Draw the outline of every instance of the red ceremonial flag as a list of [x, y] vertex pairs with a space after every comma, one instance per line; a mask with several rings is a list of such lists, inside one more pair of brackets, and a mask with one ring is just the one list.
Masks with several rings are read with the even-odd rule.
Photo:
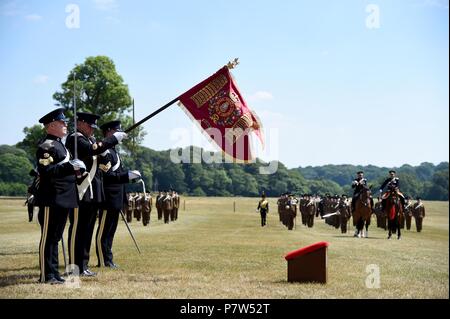
[[189, 117], [195, 121], [201, 127], [202, 131], [222, 149], [225, 154], [231, 156], [234, 162], [248, 162], [254, 160], [251, 148], [251, 138], [250, 133], [254, 132], [263, 144], [263, 140], [260, 122], [255, 113], [251, 111], [244, 100], [228, 67], [224, 66], [223, 68], [179, 97], [179, 104]]

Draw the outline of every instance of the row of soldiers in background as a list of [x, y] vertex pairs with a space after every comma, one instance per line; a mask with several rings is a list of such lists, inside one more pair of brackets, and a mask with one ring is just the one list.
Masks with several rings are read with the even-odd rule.
[[299, 199], [294, 195], [290, 193], [285, 193], [280, 196], [277, 202], [279, 218], [280, 222], [290, 230], [294, 229], [295, 223], [295, 219], [297, 215], [297, 207], [300, 211], [302, 224], [310, 228], [314, 227], [314, 218], [318, 216], [322, 216], [333, 213], [340, 212], [340, 215], [334, 215], [325, 220], [326, 222], [332, 225], [336, 225], [337, 229], [341, 224], [342, 219], [342, 228], [346, 231], [346, 226], [349, 215], [348, 201], [345, 195], [341, 200], [338, 196], [331, 196], [327, 194], [324, 198], [310, 194], [302, 194]]
[[289, 193], [285, 193], [280, 196], [277, 202], [279, 218], [279, 221], [284, 225], [290, 230], [294, 229], [295, 225], [295, 222], [297, 214], [297, 209], [299, 202], [297, 198], [293, 194]]
[[[417, 232], [421, 232], [422, 228], [423, 219], [425, 216], [425, 208], [423, 203], [420, 197], [416, 198], [417, 202], [413, 203], [413, 200], [409, 196], [405, 196], [405, 206], [403, 212], [404, 217], [400, 221], [400, 228], [403, 229], [406, 227], [407, 231], [411, 229], [412, 219], [414, 217]], [[386, 212], [382, 208], [382, 203], [379, 196], [377, 203], [375, 203], [373, 212], [376, 216], [377, 222], [377, 227], [382, 229], [387, 230], [387, 222], [388, 218]]]
[[[153, 200], [150, 193], [129, 193], [127, 196], [127, 202], [125, 206], [126, 216], [127, 222], [132, 222], [133, 217], [138, 221], [142, 220], [143, 225], [146, 226], [150, 223], [150, 218], [153, 204]], [[162, 220], [164, 217], [164, 223], [175, 222], [178, 218], [178, 212], [180, 205], [180, 197], [176, 191], [172, 190], [168, 191], [160, 191], [156, 197], [155, 204], [157, 211], [157, 216], [158, 220]]]
[[[297, 207], [299, 208], [302, 224], [310, 228], [314, 227], [314, 218], [320, 216], [329, 225], [341, 229], [341, 233], [347, 233], [347, 225], [352, 216], [351, 205], [351, 200], [345, 194], [341, 196], [327, 194], [323, 197], [317, 195], [307, 194], [301, 195], [299, 199], [290, 193], [283, 193], [277, 201], [279, 218], [280, 222], [290, 230], [294, 229], [297, 212]], [[416, 222], [417, 231], [420, 232], [422, 228], [422, 222], [425, 215], [425, 208], [420, 198], [417, 198], [417, 202], [413, 204], [411, 199], [406, 196], [405, 213], [404, 211], [405, 218], [401, 228], [405, 227], [410, 230], [412, 217], [414, 217]], [[378, 202], [375, 204], [374, 213], [377, 219], [377, 226], [386, 230], [387, 228], [387, 217], [384, 211], [381, 210], [381, 201], [378, 197]]]
[[342, 233], [347, 233], [347, 224], [351, 217], [351, 202], [345, 194], [341, 196], [336, 195], [332, 196], [330, 194], [326, 194], [326, 196], [319, 201], [316, 216], [321, 216], [321, 218], [325, 218], [325, 222], [329, 225], [335, 227], [336, 229], [340, 228]]

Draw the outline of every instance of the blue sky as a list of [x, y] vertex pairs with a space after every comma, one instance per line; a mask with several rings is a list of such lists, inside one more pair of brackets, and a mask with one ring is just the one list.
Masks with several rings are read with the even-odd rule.
[[[278, 140], [278, 144], [258, 155], [265, 159], [279, 159], [289, 167], [330, 164], [371, 164], [392, 167], [407, 163], [415, 165], [425, 161], [436, 163], [449, 160], [449, 61], [449, 0], [372, 1], [264, 1], [258, 0], [236, 1], [225, 0], [207, 1], [144, 1], [130, 0], [38, 1], [0, 0], [0, 49], [1, 127], [0, 144], [14, 144], [23, 138], [22, 128], [36, 124], [42, 115], [54, 108], [53, 93], [59, 89], [71, 68], [89, 56], [106, 55], [112, 58], [136, 102], [136, 119], [142, 118], [198, 83], [237, 56], [241, 63], [233, 73], [247, 102], [262, 119], [268, 139]], [[175, 105], [143, 125], [148, 133], [144, 145], [159, 150], [182, 144], [208, 145], [182, 111]], [[66, 28], [66, 6], [72, 3], [78, 6], [80, 14], [79, 28]], [[367, 21], [373, 12], [365, 12], [369, 4], [375, 4], [380, 12], [378, 28], [368, 28]], [[177, 141], [175, 137], [179, 131], [193, 134], [193, 140]]]

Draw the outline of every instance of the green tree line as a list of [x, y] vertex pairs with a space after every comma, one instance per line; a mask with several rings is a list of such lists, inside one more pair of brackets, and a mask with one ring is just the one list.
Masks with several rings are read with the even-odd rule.
[[[340, 195], [344, 194], [351, 195], [352, 191], [350, 186], [356, 171], [363, 170], [374, 190], [377, 190], [387, 175], [389, 168], [373, 166], [336, 165], [312, 166], [289, 169], [282, 163], [278, 162], [278, 169], [274, 174], [264, 175], [259, 173], [259, 167], [269, 165], [259, 160], [254, 163], [245, 165], [228, 163], [217, 163], [207, 164], [202, 161], [190, 163], [173, 163], [170, 158], [170, 150], [164, 151], [157, 151], [138, 145], [133, 153], [125, 152], [125, 146], [122, 151], [122, 157], [124, 166], [130, 169], [138, 169], [142, 174], [147, 190], [160, 190], [175, 189], [180, 193], [198, 196], [259, 196], [263, 191], [269, 196], [277, 196], [283, 192], [323, 194], [327, 193]], [[438, 165], [430, 163], [423, 163], [418, 166], [405, 165], [395, 168], [401, 180], [401, 191], [410, 196], [419, 196], [428, 200], [449, 200], [449, 162], [443, 162]], [[28, 147], [21, 142], [14, 146], [0, 145], [0, 196], [24, 196], [31, 179], [29, 172], [35, 165], [34, 155], [27, 153]], [[196, 147], [190, 147], [182, 151], [189, 154], [201, 154], [202, 150]], [[142, 184], [133, 184], [128, 186], [130, 191], [142, 190]]]

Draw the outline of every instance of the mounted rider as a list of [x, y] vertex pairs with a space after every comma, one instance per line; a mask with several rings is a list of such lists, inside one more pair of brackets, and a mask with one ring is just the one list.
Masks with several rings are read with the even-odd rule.
[[[391, 170], [389, 171], [390, 177], [385, 180], [381, 186], [379, 191], [382, 196], [382, 202], [381, 207], [383, 211], [384, 209], [386, 201], [386, 200], [389, 196], [390, 192], [394, 192], [398, 195], [399, 195], [403, 210], [404, 210], [405, 206], [405, 199], [404, 195], [400, 192], [399, 187], [400, 183], [399, 179], [396, 175], [396, 171], [395, 170]], [[383, 190], [386, 188], [387, 191], [383, 194]]]
[[[352, 198], [351, 204], [352, 212], [353, 210], [354, 212], [355, 208], [356, 201], [360, 194], [363, 189], [368, 187], [366, 178], [364, 178], [364, 173], [363, 171], [359, 171], [358, 173], [357, 171], [357, 177], [353, 180], [352, 185], [351, 185], [354, 190]], [[373, 201], [371, 198], [371, 204], [373, 208]]]

